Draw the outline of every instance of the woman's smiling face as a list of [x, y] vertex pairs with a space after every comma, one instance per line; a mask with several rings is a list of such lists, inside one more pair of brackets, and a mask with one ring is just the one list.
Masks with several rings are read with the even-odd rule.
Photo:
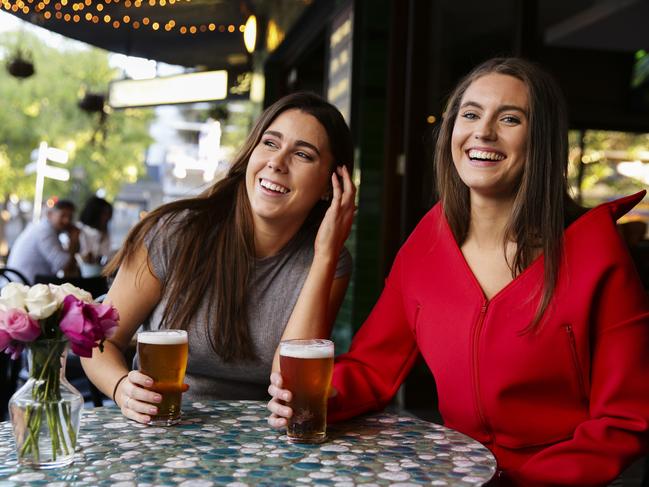
[[301, 224], [321, 197], [327, 193], [333, 165], [333, 159], [326, 130], [314, 116], [296, 109], [290, 109], [280, 114], [268, 127], [250, 156], [246, 171], [246, 187], [255, 225], [260, 222], [285, 224], [292, 222]]
[[507, 75], [491, 73], [477, 79], [468, 87], [463, 96], [453, 130], [451, 143], [453, 160], [457, 171], [463, 182], [469, 187], [471, 194], [491, 198], [508, 198], [514, 195], [520, 180], [526, 160], [529, 122], [529, 105], [528, 90], [525, 84], [517, 78]]

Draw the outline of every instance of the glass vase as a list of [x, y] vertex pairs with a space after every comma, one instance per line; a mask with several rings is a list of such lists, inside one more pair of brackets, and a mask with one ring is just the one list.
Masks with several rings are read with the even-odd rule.
[[67, 465], [73, 462], [78, 433], [80, 417], [84, 402], [81, 393], [68, 382], [65, 376], [65, 367], [67, 355], [67, 340], [38, 340], [28, 345], [29, 379], [12, 397], [8, 403], [19, 464], [41, 469], [55, 468]]

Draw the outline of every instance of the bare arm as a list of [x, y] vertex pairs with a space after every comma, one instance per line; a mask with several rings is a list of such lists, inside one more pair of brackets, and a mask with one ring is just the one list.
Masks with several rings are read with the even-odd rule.
[[[313, 264], [296, 305], [282, 336], [282, 340], [306, 338], [326, 338], [330, 336], [332, 327], [348, 286], [350, 279], [349, 275], [334, 280], [327, 289], [327, 285], [322, 276], [316, 276], [321, 272]], [[279, 347], [275, 353], [272, 371], [279, 371]], [[328, 301], [323, 297], [329, 293]], [[312, 272], [314, 276], [309, 283]], [[333, 270], [329, 273], [333, 276]], [[307, 284], [311, 284], [307, 290]]]
[[149, 269], [147, 251], [143, 246], [128, 265], [123, 264], [120, 268], [105, 301], [111, 304], [119, 311], [120, 321], [115, 333], [105, 344], [103, 353], [94, 348], [92, 358], [81, 358], [82, 365], [90, 380], [104, 393], [110, 397], [119, 379], [126, 374], [130, 375], [120, 383], [115, 395], [116, 402], [126, 416], [139, 422], [146, 422], [150, 420], [148, 414], [154, 414], [151, 403], [159, 402], [159, 395], [140, 387], [151, 385], [153, 381], [137, 371], [130, 372], [125, 360], [124, 353], [137, 329], [148, 316], [161, 299], [161, 283]]
[[[335, 174], [332, 175], [333, 195], [331, 204], [320, 226], [315, 242], [314, 258], [306, 280], [281, 339], [314, 338], [325, 338], [330, 336], [332, 326], [345, 294], [349, 281], [349, 275], [334, 280], [335, 271], [341, 250], [350, 232], [355, 210], [355, 189], [347, 169], [343, 167], [337, 171], [343, 181], [342, 188]], [[273, 371], [279, 371], [279, 351], [277, 349], [273, 363]]]
[[74, 276], [79, 274], [79, 270], [76, 261], [74, 257], [79, 250], [79, 241], [80, 231], [76, 226], [72, 225], [66, 232], [69, 238], [69, 243], [68, 247], [69, 259], [66, 265], [62, 269], [65, 276]]

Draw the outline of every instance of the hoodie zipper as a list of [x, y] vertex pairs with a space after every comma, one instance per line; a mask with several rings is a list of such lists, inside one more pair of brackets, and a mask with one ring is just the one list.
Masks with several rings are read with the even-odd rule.
[[419, 335], [419, 317], [421, 310], [422, 305], [418, 303], [416, 306], [414, 320], [414, 333], [417, 338]]
[[577, 377], [579, 389], [581, 396], [581, 400], [585, 402], [587, 398], [585, 386], [578, 355], [577, 352], [576, 342], [573, 330], [571, 324], [565, 324], [564, 327], [567, 335], [575, 372]]
[[473, 338], [472, 351], [474, 396], [475, 404], [479, 419], [485, 431], [489, 438], [489, 442], [493, 440], [490, 426], [483, 412], [479, 389], [479, 362], [478, 358], [479, 352], [479, 338], [484, 321], [488, 308], [488, 302], [484, 302], [481, 308], [477, 324], [474, 329]]

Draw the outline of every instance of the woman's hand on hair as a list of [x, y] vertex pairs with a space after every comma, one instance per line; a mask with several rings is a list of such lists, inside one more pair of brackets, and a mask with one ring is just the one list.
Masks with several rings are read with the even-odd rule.
[[[346, 166], [339, 166], [331, 177], [333, 190], [331, 203], [320, 225], [315, 241], [315, 254], [328, 256], [333, 259], [337, 259], [344, 243], [349, 235], [356, 209], [355, 202], [356, 189]], [[342, 178], [342, 186], [341, 184], [338, 177]]]

